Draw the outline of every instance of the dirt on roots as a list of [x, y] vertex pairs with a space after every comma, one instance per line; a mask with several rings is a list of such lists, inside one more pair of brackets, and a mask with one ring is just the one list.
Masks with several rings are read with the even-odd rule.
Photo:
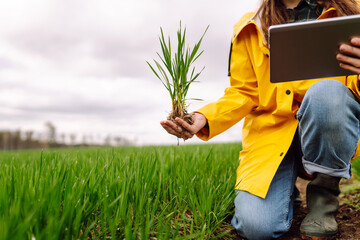
[[193, 114], [189, 114], [186, 112], [182, 114], [180, 114], [172, 112], [168, 117], [167, 119], [172, 121], [173, 122], [178, 125], [177, 121], [175, 119], [178, 117], [182, 119], [186, 122], [191, 125], [193, 124], [192, 115]]
[[[341, 183], [341, 189], [344, 190], [345, 189], [344, 193], [339, 196], [340, 203], [340, 207], [336, 218], [339, 225], [339, 232], [333, 237], [327, 240], [360, 240], [360, 190], [359, 186], [353, 186], [355, 180], [350, 180], [344, 181], [344, 179]], [[291, 230], [278, 239], [282, 240], [301, 240], [300, 227], [301, 222], [305, 217], [307, 213], [306, 202], [306, 187], [309, 182], [299, 178], [296, 184], [301, 193], [302, 203], [300, 207], [295, 211], [291, 228]], [[231, 239], [245, 240], [237, 235], [235, 230], [233, 230], [232, 233], [234, 237]], [[352, 191], [345, 190], [350, 188]], [[359, 185], [358, 181], [356, 185]]]

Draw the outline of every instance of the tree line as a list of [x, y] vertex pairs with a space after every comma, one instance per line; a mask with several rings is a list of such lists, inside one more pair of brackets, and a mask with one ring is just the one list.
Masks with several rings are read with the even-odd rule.
[[98, 138], [96, 139], [91, 135], [82, 135], [79, 139], [77, 134], [73, 133], [69, 134], [62, 133], [58, 135], [55, 125], [50, 122], [46, 122], [45, 125], [46, 129], [46, 133], [38, 133], [31, 130], [24, 131], [18, 130], [0, 130], [0, 150], [6, 151], [11, 150], [34, 149], [60, 148], [81, 147], [111, 146], [126, 146], [135, 145], [136, 142], [120, 136], [113, 136], [109, 135], [102, 139]]

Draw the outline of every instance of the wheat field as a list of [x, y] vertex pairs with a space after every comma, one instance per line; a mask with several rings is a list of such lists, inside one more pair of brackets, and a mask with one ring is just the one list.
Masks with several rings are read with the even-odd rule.
[[0, 153], [0, 239], [212, 239], [221, 238], [228, 234], [229, 224], [225, 219], [230, 217], [233, 210], [234, 188], [240, 143], [226, 144], [150, 147], [126, 147], [114, 148], [57, 150], [5, 152]]

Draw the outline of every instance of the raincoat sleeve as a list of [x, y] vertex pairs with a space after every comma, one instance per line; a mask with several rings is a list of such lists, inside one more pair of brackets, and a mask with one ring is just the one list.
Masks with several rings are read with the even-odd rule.
[[360, 100], [359, 82], [359, 75], [350, 75], [352, 76], [347, 76], [346, 81], [346, 86], [353, 92], [356, 97]]
[[224, 96], [217, 101], [204, 106], [196, 111], [204, 115], [208, 121], [208, 125], [197, 133], [197, 136], [201, 139], [206, 141], [223, 132], [237, 123], [254, 109], [258, 104], [258, 95], [257, 80], [253, 70], [247, 45], [250, 44], [250, 36], [247, 36], [246, 31], [239, 34], [233, 41], [230, 63], [230, 70], [231, 74], [230, 79], [230, 87], [226, 88], [225, 91]]

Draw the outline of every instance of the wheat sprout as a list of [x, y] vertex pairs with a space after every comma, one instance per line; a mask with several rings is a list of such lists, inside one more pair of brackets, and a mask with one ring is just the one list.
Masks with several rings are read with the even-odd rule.
[[147, 63], [156, 76], [163, 84], [169, 93], [172, 103], [172, 111], [167, 119], [174, 121], [177, 116], [192, 124], [191, 115], [187, 113], [187, 100], [202, 100], [194, 98], [188, 99], [186, 97], [190, 86], [199, 76], [205, 67], [202, 68], [200, 72], [195, 73], [195, 68], [191, 65], [202, 55], [203, 51], [199, 52], [199, 49], [203, 38], [209, 27], [207, 27], [199, 41], [194, 46], [192, 50], [185, 44], [186, 26], [183, 30], [180, 21], [180, 27], [177, 33], [177, 50], [172, 57], [172, 51], [170, 37], [168, 37], [168, 41], [165, 40], [163, 29], [160, 26], [161, 35], [159, 39], [161, 46], [161, 54], [157, 53], [157, 54], [161, 61], [161, 63], [155, 60], [153, 60], [157, 70], [148, 62]]

